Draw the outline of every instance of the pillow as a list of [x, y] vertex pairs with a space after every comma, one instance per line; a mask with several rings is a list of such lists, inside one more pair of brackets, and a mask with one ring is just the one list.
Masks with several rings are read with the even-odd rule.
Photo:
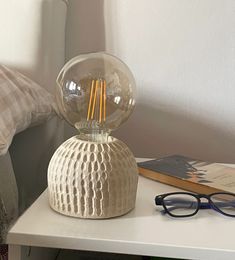
[[50, 116], [54, 114], [54, 110], [55, 104], [53, 96], [47, 91], [30, 79], [18, 72], [7, 67], [3, 65], [0, 65], [0, 155], [5, 154], [9, 147], [15, 134], [20, 132], [27, 128], [41, 123], [47, 120]]

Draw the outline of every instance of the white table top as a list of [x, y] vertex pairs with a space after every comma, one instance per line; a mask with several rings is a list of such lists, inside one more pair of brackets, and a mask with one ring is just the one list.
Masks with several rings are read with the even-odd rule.
[[51, 247], [84, 250], [121, 253], [130, 254], [145, 255], [191, 259], [220, 260], [235, 259], [235, 218], [226, 217], [212, 210], [202, 210], [194, 217], [182, 219], [175, 219], [161, 214], [156, 208], [154, 204], [154, 197], [158, 194], [180, 190], [175, 188], [155, 182], [146, 178], [140, 177], [139, 179], [136, 208], [128, 214], [121, 217], [105, 220], [94, 220], [78, 219], [61, 215], [53, 211], [49, 205], [47, 191], [44, 192], [37, 200], [18, 220], [9, 232], [7, 240], [9, 244], [38, 246], [41, 247]]

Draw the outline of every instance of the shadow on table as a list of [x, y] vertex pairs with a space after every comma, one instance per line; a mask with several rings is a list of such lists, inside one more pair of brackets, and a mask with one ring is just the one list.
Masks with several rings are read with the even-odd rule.
[[151, 257], [149, 256], [140, 256], [121, 254], [110, 253], [96, 252], [85, 251], [67, 250], [60, 250], [56, 258], [56, 260], [65, 260], [63, 259], [70, 260], [118, 260], [174, 260], [174, 258]]

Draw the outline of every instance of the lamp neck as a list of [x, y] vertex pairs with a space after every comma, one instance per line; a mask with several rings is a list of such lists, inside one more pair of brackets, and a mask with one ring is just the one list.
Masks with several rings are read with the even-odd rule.
[[80, 131], [78, 138], [85, 141], [96, 142], [102, 142], [100, 143], [108, 142], [108, 139], [110, 132], [102, 130], [93, 130], [88, 132], [83, 130], [84, 131]]

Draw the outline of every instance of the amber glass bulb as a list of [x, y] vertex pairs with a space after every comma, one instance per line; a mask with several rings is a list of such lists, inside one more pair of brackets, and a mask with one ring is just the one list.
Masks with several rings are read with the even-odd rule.
[[103, 141], [108, 138], [109, 133], [116, 129], [127, 120], [135, 105], [135, 92], [136, 88], [134, 78], [127, 65], [115, 56], [103, 52], [101, 53], [93, 53], [81, 55], [74, 58], [65, 64], [58, 76], [57, 81], [57, 88], [56, 95], [59, 108], [65, 119], [79, 131], [81, 137], [93, 141]]

